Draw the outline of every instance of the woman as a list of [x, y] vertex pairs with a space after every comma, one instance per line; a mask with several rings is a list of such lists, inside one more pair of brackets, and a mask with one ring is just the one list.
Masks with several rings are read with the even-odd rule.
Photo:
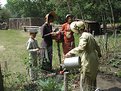
[[73, 32], [72, 32], [70, 28], [70, 24], [72, 21], [72, 15], [71, 14], [67, 14], [66, 17], [66, 21], [62, 26], [61, 32], [63, 32], [64, 36], [64, 41], [62, 42], [62, 46], [64, 55], [68, 52], [75, 47], [74, 38]]
[[44, 52], [43, 53], [43, 57], [45, 57], [45, 55], [48, 60], [46, 61], [48, 61], [46, 66], [45, 68], [43, 63], [42, 65], [42, 68], [46, 70], [51, 71], [52, 69], [52, 57], [53, 53], [52, 55], [53, 52], [52, 47], [53, 43], [52, 40], [54, 35], [55, 37], [56, 33], [52, 31], [52, 27], [51, 23], [53, 22], [55, 17], [55, 13], [53, 12], [51, 12], [45, 16], [46, 22], [42, 25], [41, 30], [41, 32], [40, 30], [42, 38], [41, 47], [45, 48]]
[[81, 71], [80, 84], [80, 88], [81, 90], [79, 91], [95, 91], [96, 87], [96, 79], [98, 71], [98, 66], [99, 62], [98, 61], [98, 57], [101, 57], [101, 52], [99, 47], [94, 38], [92, 34], [85, 32], [84, 33], [85, 27], [85, 25], [83, 21], [74, 21], [76, 22], [72, 22], [70, 26], [71, 30], [75, 33], [81, 34], [80, 35], [79, 43], [78, 47], [75, 48], [68, 52], [65, 56], [65, 57], [69, 57], [73, 55], [77, 55], [81, 57]]

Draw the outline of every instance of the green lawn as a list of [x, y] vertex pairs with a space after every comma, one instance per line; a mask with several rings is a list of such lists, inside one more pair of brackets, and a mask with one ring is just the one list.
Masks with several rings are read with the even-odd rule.
[[[0, 59], [1, 64], [2, 62], [2, 67], [5, 61], [7, 61], [8, 65], [8, 69], [13, 72], [22, 72], [22, 73], [26, 72], [26, 64], [25, 66], [24, 62], [28, 56], [28, 54], [26, 48], [26, 43], [29, 37], [29, 34], [26, 32], [18, 30], [0, 30], [0, 56], [1, 54]], [[52, 42], [54, 43], [53, 46], [53, 66], [54, 68], [58, 68], [59, 66], [58, 54], [57, 49], [57, 44], [56, 42]], [[108, 42], [108, 50], [110, 51], [112, 50], [113, 52], [114, 46], [114, 41], [115, 39], [111, 37], [109, 37]], [[105, 43], [105, 39], [102, 38], [104, 37], [98, 37], [98, 41], [100, 44], [101, 49], [104, 50]], [[117, 48], [121, 45], [119, 41], [121, 40], [121, 36], [119, 35], [118, 34], [117, 41], [115, 49], [117, 52]], [[37, 39], [39, 43], [39, 47], [40, 45], [41, 39], [40, 34], [39, 32], [37, 35]], [[76, 36], [75, 39], [76, 45], [78, 45], [78, 35], [74, 35]], [[60, 45], [61, 50], [61, 54], [62, 56], [62, 52], [61, 43]], [[97, 37], [96, 38], [97, 40]], [[118, 50], [119, 52], [119, 49]]]
[[[0, 62], [2, 66], [2, 68], [3, 70], [5, 69], [4, 64], [5, 66], [5, 61], [7, 62], [7, 66], [8, 70], [3, 72], [4, 76], [5, 76], [4, 79], [4, 83], [6, 91], [9, 91], [9, 89], [13, 90], [19, 86], [16, 85], [20, 84], [24, 84], [27, 80], [25, 79], [28, 79], [27, 75], [27, 71], [26, 69], [27, 65], [25, 65], [25, 62], [29, 60], [27, 60], [28, 56], [28, 53], [26, 49], [26, 43], [29, 37], [29, 34], [26, 32], [19, 30], [0, 30]], [[57, 44], [54, 40], [53, 45], [53, 68], [59, 69], [57, 68], [61, 67], [59, 65], [58, 53], [57, 48]], [[39, 32], [37, 35], [37, 38], [39, 46], [40, 46], [41, 39], [40, 34]], [[60, 48], [61, 50], [60, 51], [62, 56], [62, 48], [60, 43]], [[78, 40], [79, 39], [75, 40], [78, 41]], [[75, 43], [78, 44], [78, 42]], [[17, 89], [16, 91], [18, 91]]]
[[23, 62], [26, 57], [27, 57], [26, 46], [26, 42], [28, 38], [28, 37], [27, 33], [26, 33], [22, 31], [8, 30], [0, 30], [0, 46], [4, 47], [4, 50], [1, 49], [0, 56], [1, 54], [0, 58], [0, 62], [1, 62], [3, 66], [4, 64], [4, 62], [7, 61], [9, 71], [14, 72], [25, 72], [25, 67], [24, 62]]
[[[26, 49], [26, 43], [29, 37], [29, 34], [26, 32], [18, 30], [0, 30], [0, 61], [2, 64], [3, 66], [4, 64], [4, 62], [7, 61], [8, 65], [8, 69], [13, 72], [26, 72], [26, 64], [25, 66], [24, 62], [28, 56], [28, 53]], [[53, 66], [54, 68], [57, 67], [55, 68], [59, 67], [58, 53], [57, 48], [57, 44], [54, 40], [53, 45]], [[37, 35], [37, 38], [39, 46], [40, 46], [41, 39], [40, 34], [39, 32]], [[62, 56], [62, 52], [61, 43], [60, 45], [61, 50], [61, 54]]]

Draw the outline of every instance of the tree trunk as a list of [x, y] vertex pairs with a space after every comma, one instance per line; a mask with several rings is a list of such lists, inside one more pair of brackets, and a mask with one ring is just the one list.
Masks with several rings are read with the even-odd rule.
[[71, 0], [67, 0], [67, 4], [70, 15], [72, 13], [71, 4]]
[[115, 23], [114, 14], [111, 2], [111, 0], [108, 0], [109, 6], [110, 6], [111, 14], [112, 18], [111, 16], [112, 20], [112, 25], [114, 32], [115, 35]]
[[79, 3], [77, 3], [79, 10], [81, 17], [82, 20], [85, 20], [81, 9]]

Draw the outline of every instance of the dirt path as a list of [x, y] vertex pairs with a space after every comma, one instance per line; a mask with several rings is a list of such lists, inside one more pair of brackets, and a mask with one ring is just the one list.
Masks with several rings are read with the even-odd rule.
[[[97, 77], [97, 88], [98, 88], [102, 91], [121, 91], [121, 78], [115, 77], [114, 76], [105, 74], [99, 73]], [[72, 90], [73, 91], [80, 91], [79, 88], [79, 84], [78, 87]]]
[[121, 91], [121, 78], [115, 77], [111, 75], [99, 74], [97, 77], [97, 87], [101, 89], [101, 90], [108, 91]]

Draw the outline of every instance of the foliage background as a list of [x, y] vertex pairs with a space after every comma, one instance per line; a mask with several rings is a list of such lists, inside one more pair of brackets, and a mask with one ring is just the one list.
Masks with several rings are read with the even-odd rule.
[[121, 19], [121, 3], [120, 5], [121, 1], [119, 0], [7, 0], [7, 5], [6, 3], [5, 7], [0, 10], [1, 12], [5, 10], [6, 10], [6, 13], [9, 13], [9, 16], [4, 16], [4, 12], [3, 14], [0, 14], [0, 17], [3, 17], [3, 19], [6, 19], [10, 17], [43, 17], [49, 12], [53, 10], [57, 13], [58, 17], [57, 23], [63, 23], [65, 18], [66, 14], [70, 13], [74, 15], [76, 19], [77, 18], [89, 20], [95, 20], [100, 22], [105, 21], [108, 23], [113, 22], [119, 22]]
[[[7, 4], [3, 7], [2, 8], [0, 4], [0, 21], [6, 21], [11, 17], [15, 18], [26, 17], [45, 17], [46, 14], [51, 11], [54, 10], [58, 16], [58, 20], [55, 21], [58, 23], [63, 23], [65, 19], [66, 14], [70, 13], [74, 15], [75, 18], [83, 19], [88, 20], [95, 20], [101, 22], [112, 23], [120, 23], [121, 19], [121, 0], [7, 0]], [[26, 42], [28, 38], [28, 34], [21, 31], [9, 30], [11, 31], [1, 31], [0, 29], [0, 46], [3, 46], [5, 50], [1, 52], [0, 53], [0, 62], [2, 62], [7, 61], [8, 65], [8, 70], [5, 76], [7, 80], [6, 81], [8, 82], [5, 82], [7, 87], [12, 89], [14, 85], [15, 88], [16, 87], [21, 88], [17, 85], [26, 82], [26, 77], [27, 75], [25, 61], [27, 61], [27, 57], [28, 55], [26, 49]], [[120, 55], [121, 50], [119, 49], [121, 45], [120, 43], [121, 39], [121, 35], [117, 35], [119, 36], [109, 36], [108, 44], [108, 48], [109, 49], [105, 50], [105, 40], [104, 36], [100, 37], [97, 38], [97, 40], [100, 45], [102, 49], [103, 54], [101, 62], [104, 66], [105, 67], [101, 67], [102, 72], [103, 71], [116, 73], [120, 78], [121, 76], [121, 65], [121, 53]], [[55, 68], [59, 67], [59, 64], [57, 52], [57, 45], [55, 41], [54, 44], [54, 60], [53, 64]], [[76, 40], [76, 46], [78, 43], [78, 35], [75, 36]], [[37, 38], [40, 44], [41, 39], [39, 35], [38, 34]]]

